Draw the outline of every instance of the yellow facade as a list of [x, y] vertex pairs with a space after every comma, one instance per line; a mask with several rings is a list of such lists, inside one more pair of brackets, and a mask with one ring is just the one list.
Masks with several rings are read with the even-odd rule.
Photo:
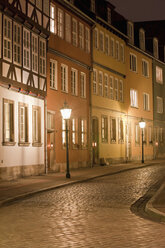
[[[93, 149], [93, 163], [106, 163], [125, 160], [125, 116], [126, 112], [125, 101], [125, 94], [126, 90], [125, 79], [126, 72], [125, 53], [126, 45], [124, 39], [121, 39], [118, 35], [113, 33], [110, 29], [104, 27], [97, 23], [93, 35], [93, 71], [91, 81], [91, 99], [93, 126], [92, 125], [93, 137], [92, 141]], [[111, 126], [116, 127], [115, 129]], [[113, 47], [112, 42], [114, 45]]]

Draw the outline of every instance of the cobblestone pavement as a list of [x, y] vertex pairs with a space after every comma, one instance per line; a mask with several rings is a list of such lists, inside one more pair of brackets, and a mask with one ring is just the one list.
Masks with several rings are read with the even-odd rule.
[[160, 165], [141, 168], [114, 175], [106, 176], [85, 182], [72, 185], [47, 192], [41, 193], [0, 209], [0, 248], [70, 248], [68, 247], [78, 248], [82, 247], [89, 248], [98, 248], [102, 247], [113, 248], [137, 248], [141, 247], [146, 248], [165, 248], [165, 225], [147, 220], [133, 214], [130, 210], [130, 205], [146, 193], [151, 186], [157, 181], [162, 179], [165, 175], [165, 167]]

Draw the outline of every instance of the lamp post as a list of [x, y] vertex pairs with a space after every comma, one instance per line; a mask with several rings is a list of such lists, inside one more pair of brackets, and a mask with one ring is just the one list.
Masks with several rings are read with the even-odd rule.
[[144, 120], [141, 118], [140, 123], [139, 121], [139, 125], [142, 130], [142, 163], [144, 163], [144, 141], [143, 143], [144, 129], [146, 124]]
[[70, 178], [69, 165], [69, 158], [68, 143], [68, 120], [70, 119], [72, 108], [71, 110], [65, 101], [62, 109], [60, 109], [60, 110], [62, 117], [65, 120], [66, 124], [66, 178]]

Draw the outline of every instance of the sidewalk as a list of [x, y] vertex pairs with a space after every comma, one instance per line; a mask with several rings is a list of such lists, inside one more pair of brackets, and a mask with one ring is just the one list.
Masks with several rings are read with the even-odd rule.
[[[106, 175], [110, 175], [122, 172], [123, 171], [127, 171], [131, 170], [135, 168], [139, 168], [147, 166], [153, 164], [160, 164], [164, 163], [165, 165], [165, 160], [153, 160], [151, 161], [147, 161], [143, 164], [139, 163], [132, 163], [114, 164], [106, 166], [96, 166], [89, 168], [83, 168], [75, 169], [70, 171], [71, 177], [70, 179], [66, 178], [64, 173], [52, 173], [44, 175], [21, 178], [17, 180], [9, 181], [0, 181], [0, 207], [13, 201], [40, 192], [61, 187], [78, 182], [82, 182], [90, 179], [100, 177]], [[153, 215], [159, 215], [161, 221], [165, 221], [165, 184], [163, 184], [156, 194], [146, 205], [146, 212]]]

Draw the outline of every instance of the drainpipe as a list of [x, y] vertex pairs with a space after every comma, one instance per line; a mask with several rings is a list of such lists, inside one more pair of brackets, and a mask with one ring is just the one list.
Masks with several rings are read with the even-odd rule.
[[45, 116], [44, 120], [45, 132], [44, 138], [45, 136], [45, 140], [44, 144], [45, 144], [44, 148], [45, 152], [44, 151], [45, 155], [45, 159], [44, 157], [45, 162], [44, 160], [45, 166], [45, 174], [49, 173], [48, 172], [48, 167], [47, 152], [47, 101], [48, 100], [44, 99], [44, 118]]

